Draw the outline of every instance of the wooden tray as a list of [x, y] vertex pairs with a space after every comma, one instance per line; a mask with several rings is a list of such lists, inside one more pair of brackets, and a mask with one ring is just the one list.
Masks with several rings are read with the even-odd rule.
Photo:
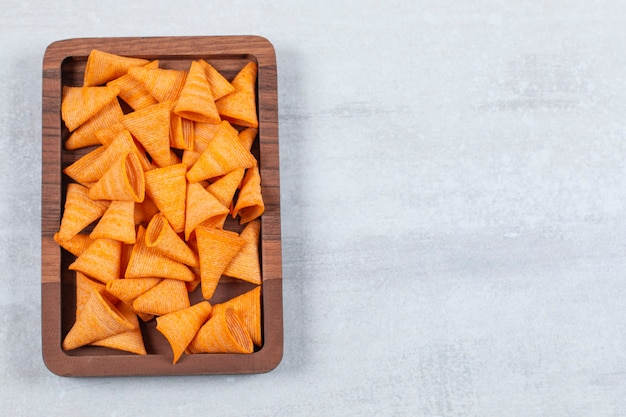
[[[277, 74], [275, 52], [269, 41], [259, 36], [218, 36], [214, 37], [145, 37], [123, 38], [87, 38], [64, 40], [53, 43], [46, 50], [43, 61], [42, 132], [42, 344], [44, 362], [50, 371], [61, 376], [106, 376], [224, 374], [257, 373], [271, 371], [281, 361], [283, 349], [282, 276], [277, 97]], [[61, 171], [86, 151], [65, 151], [62, 146], [68, 134], [60, 118], [62, 85], [81, 85], [86, 59], [93, 48], [116, 54], [158, 60], [164, 68], [187, 68], [191, 60], [204, 58], [230, 79], [251, 59], [258, 64], [257, 98], [258, 102], [259, 134], [252, 151], [259, 162], [265, 208], [262, 218], [260, 245], [262, 276], [262, 314], [263, 346], [250, 354], [204, 354], [184, 355], [176, 364], [172, 364], [172, 352], [166, 339], [156, 330], [154, 320], [141, 324], [148, 355], [141, 356], [105, 348], [88, 346], [67, 352], [62, 350], [61, 343], [74, 321], [75, 275], [66, 268], [75, 258], [56, 244], [52, 238], [59, 228], [63, 201], [68, 179]], [[249, 283], [223, 277], [211, 302], [216, 303], [251, 289]], [[191, 294], [192, 303], [199, 294]]]

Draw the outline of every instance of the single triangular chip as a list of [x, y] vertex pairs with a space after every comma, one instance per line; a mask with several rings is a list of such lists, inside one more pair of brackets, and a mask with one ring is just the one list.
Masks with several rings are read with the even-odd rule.
[[251, 150], [253, 144], [258, 134], [258, 129], [254, 128], [247, 128], [239, 132], [239, 137], [240, 141], [244, 147], [248, 150]]
[[63, 248], [74, 255], [78, 256], [94, 241], [87, 234], [80, 233], [75, 235], [71, 238], [67, 240], [62, 240], [59, 238], [59, 234], [58, 232], [54, 234], [54, 238], [55, 242], [59, 244]]
[[217, 313], [212, 314], [208, 321], [201, 327], [186, 349], [190, 353], [253, 353], [254, 346], [249, 334], [238, 316], [232, 308], [226, 308]]
[[121, 122], [140, 143], [145, 149], [158, 166], [166, 166], [170, 164], [170, 113], [171, 103], [164, 102], [143, 108], [127, 114], [120, 119]]
[[192, 61], [185, 84], [181, 92], [174, 110], [175, 113], [187, 119], [199, 122], [208, 123], [220, 123], [221, 119], [218, 113], [208, 80], [202, 67], [197, 61]]
[[102, 144], [95, 133], [100, 130], [116, 124], [123, 115], [123, 112], [118, 100], [112, 100], [92, 117], [79, 126], [69, 137], [64, 144], [66, 150], [73, 150], [89, 146]]
[[148, 63], [148, 60], [138, 58], [122, 56], [105, 52], [100, 50], [95, 49], [90, 52], [88, 57], [84, 73], [83, 82], [83, 86], [96, 86], [104, 84], [127, 73], [128, 69], [133, 66], [142, 66]]
[[135, 203], [132, 201], [122, 201], [117, 200], [112, 201], [100, 220], [89, 235], [92, 239], [103, 238], [107, 238], [120, 241], [129, 244], [134, 244], [136, 240], [136, 236], [134, 218], [134, 207]]
[[170, 133], [170, 146], [176, 149], [193, 150], [194, 144], [194, 122], [175, 113], [172, 113], [170, 117], [171, 122]]
[[196, 254], [174, 230], [162, 213], [158, 213], [153, 218], [148, 225], [145, 234], [145, 242], [148, 247], [156, 249], [165, 255], [177, 261], [192, 267], [199, 267], [199, 261]]
[[120, 300], [129, 305], [132, 305], [133, 301], [139, 296], [155, 286], [163, 280], [161, 278], [147, 277], [142, 278], [122, 278], [113, 280], [106, 283], [106, 288], [107, 292], [113, 295]]
[[221, 126], [200, 156], [187, 173], [187, 179], [191, 182], [196, 182], [224, 175], [238, 168], [249, 168], [256, 164], [256, 159], [240, 142], [236, 131], [228, 122], [224, 121], [219, 125]]
[[61, 117], [69, 131], [72, 132], [99, 112], [102, 108], [113, 100], [116, 100], [116, 96], [120, 91], [114, 87], [76, 87], [64, 86], [62, 92]]
[[79, 271], [77, 271], [75, 276], [76, 298], [76, 316], [78, 316], [91, 296], [92, 292], [96, 291], [104, 295], [105, 290], [105, 286], [102, 282], [98, 282], [91, 279], [86, 275]]
[[204, 60], [200, 58], [199, 63], [205, 72], [205, 75], [208, 81], [211, 88], [212, 95], [214, 100], [217, 100], [222, 97], [234, 91], [235, 89], [229, 81], [218, 71], [210, 64]]
[[76, 321], [63, 340], [62, 347], [65, 350], [71, 350], [91, 343], [104, 338], [133, 329], [135, 327], [133, 323], [129, 322], [115, 306], [98, 292], [94, 291], [89, 299], [81, 310], [81, 314], [76, 317]]
[[[127, 73], [107, 83], [107, 85], [116, 87], [120, 89], [118, 96], [134, 110], [139, 110], [159, 102], [152, 96], [144, 86]], [[144, 65], [144, 68], [158, 68], [159, 62], [156, 60]]]
[[158, 68], [134, 67], [129, 69], [128, 74], [142, 84], [151, 95], [159, 102], [175, 102], [178, 98], [184, 86], [187, 75], [187, 71], [181, 70]]
[[195, 277], [194, 273], [184, 264], [166, 256], [156, 249], [148, 247], [145, 242], [145, 228], [139, 226], [137, 232], [137, 241], [133, 248], [125, 273], [126, 278], [154, 277], [163, 278], [167, 278], [185, 281], [193, 281]]
[[228, 264], [245, 243], [244, 239], [234, 232], [220, 229], [215, 229], [199, 226], [195, 230], [198, 248], [198, 255], [200, 260], [201, 282], [202, 294], [205, 299], [211, 299], [223, 272]]
[[261, 181], [258, 166], [251, 167], [253, 168], [248, 169], [245, 175], [238, 195], [236, 203], [232, 211], [232, 217], [234, 218], [238, 216], [240, 217], [240, 224], [244, 224], [258, 218], [264, 213], [265, 207], [261, 192]]
[[224, 275], [250, 282], [254, 284], [261, 284], [262, 280], [261, 275], [259, 256], [259, 245], [260, 229], [261, 225], [258, 219], [247, 224], [239, 236], [244, 239], [246, 243], [226, 267], [222, 275]]
[[156, 318], [156, 328], [168, 341], [171, 347], [173, 354], [173, 363], [175, 364], [180, 358], [191, 341], [195, 336], [200, 328], [207, 320], [210, 314], [212, 306], [208, 301], [202, 301], [184, 309], [180, 310]]
[[133, 302], [133, 309], [138, 312], [160, 316], [184, 309], [190, 306], [189, 296], [184, 282], [179, 280], [169, 279], [164, 279], [158, 284], [141, 295], [136, 298]]
[[89, 190], [83, 186], [75, 183], [71, 183], [67, 185], [66, 199], [58, 237], [61, 241], [67, 241], [83, 230], [87, 226], [102, 216], [110, 202], [108, 201], [95, 201], [89, 198]]
[[162, 168], [158, 168], [145, 172], [145, 181], [147, 194], [163, 214], [168, 220], [174, 230], [178, 233], [184, 232], [185, 226], [185, 214], [186, 192], [187, 186], [186, 177], [187, 168], [184, 163], [174, 164]]
[[185, 234], [185, 240], [189, 240], [190, 237], [195, 228], [202, 225], [222, 228], [228, 214], [228, 208], [224, 206], [210, 193], [199, 183], [187, 183], [186, 217], [184, 230]]
[[212, 314], [219, 314], [223, 309], [232, 308], [238, 316], [246, 328], [255, 346], [262, 346], [261, 304], [261, 285], [257, 287], [231, 299], [219, 304], [215, 304], [213, 310]]
[[256, 105], [256, 94], [257, 64], [254, 62], [249, 62], [240, 71], [231, 82], [232, 85], [235, 89], [235, 91], [215, 101], [219, 113], [222, 118], [240, 126], [258, 128], [258, 119]]
[[208, 186], [207, 189], [211, 194], [215, 196], [222, 205], [226, 207], [230, 207], [236, 192], [244, 177], [245, 169], [241, 168], [234, 170], [220, 178]]
[[115, 200], [141, 202], [144, 200], [145, 192], [145, 186], [144, 173], [138, 156], [135, 151], [130, 151], [116, 161], [89, 190], [89, 197], [94, 200]]
[[101, 282], [106, 283], [109, 281], [120, 278], [121, 254], [122, 243], [118, 241], [110, 239], [101, 238], [95, 240], [74, 262], [69, 265], [68, 269], [79, 271]]
[[110, 336], [109, 337], [92, 342], [90, 345], [106, 347], [118, 350], [122, 350], [140, 355], [145, 355], [147, 354], [137, 315], [130, 306], [129, 306], [122, 302], [115, 304], [118, 310], [134, 327], [133, 329]]

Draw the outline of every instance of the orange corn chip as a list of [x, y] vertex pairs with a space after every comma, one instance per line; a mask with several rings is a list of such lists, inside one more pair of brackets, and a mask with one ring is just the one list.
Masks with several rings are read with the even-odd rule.
[[76, 315], [78, 316], [85, 305], [91, 296], [92, 292], [96, 291], [104, 295], [105, 290], [105, 286], [103, 283], [94, 281], [84, 274], [77, 270], [76, 275], [75, 283], [76, 289]]
[[163, 214], [158, 212], [153, 218], [148, 225], [145, 235], [145, 242], [147, 247], [155, 248], [163, 254], [177, 261], [192, 267], [199, 267], [199, 261], [197, 256], [178, 235], [171, 226]]
[[90, 345], [106, 347], [118, 350], [122, 350], [140, 355], [145, 355], [147, 354], [137, 316], [131, 307], [121, 302], [115, 305], [118, 310], [134, 327], [134, 329], [119, 333], [91, 343]]
[[243, 231], [239, 235], [245, 240], [245, 244], [226, 267], [222, 275], [224, 275], [250, 282], [254, 284], [262, 284], [261, 276], [258, 245], [259, 246], [260, 229], [261, 225], [258, 219], [247, 224]]
[[257, 165], [247, 170], [247, 171], [242, 183], [240, 191], [238, 195], [237, 201], [233, 209], [232, 214], [233, 218], [240, 215], [240, 224], [245, 224], [261, 216], [264, 212], [265, 208], [261, 192], [261, 179]]
[[186, 281], [193, 281], [195, 277], [194, 273], [186, 266], [182, 263], [168, 257], [164, 255], [155, 248], [148, 247], [145, 242], [145, 229], [139, 225], [137, 232], [137, 241], [133, 248], [125, 274], [125, 278], [155, 277], [172, 279]]
[[150, 61], [144, 59], [121, 56], [94, 49], [91, 52], [88, 57], [84, 73], [83, 86], [95, 86], [104, 84], [127, 73], [128, 69], [133, 66], [141, 66], [146, 64]]
[[141, 202], [144, 200], [145, 192], [145, 186], [144, 173], [138, 155], [133, 151], [128, 152], [112, 165], [103, 175], [100, 180], [89, 189], [89, 197], [95, 200], [115, 200]]
[[193, 150], [199, 153], [204, 151], [215, 135], [220, 128], [221, 123], [216, 124], [210, 123], [206, 123], [194, 122], [194, 146]]
[[154, 161], [160, 166], [167, 166], [170, 162], [170, 112], [171, 102], [165, 102], [163, 103], [155, 104], [127, 114], [120, 119], [121, 122], [143, 146]]
[[135, 203], [132, 201], [117, 201], [112, 201], [100, 220], [89, 235], [91, 239], [103, 238], [107, 238], [120, 241], [129, 244], [134, 244], [136, 240], [134, 217], [134, 207]]
[[[113, 86], [119, 88], [120, 91], [118, 96], [134, 110], [139, 110], [159, 102], [151, 95], [145, 87], [130, 75], [127, 73], [107, 83], [108, 86]], [[158, 68], [159, 62], [156, 60], [144, 65], [144, 68]]]
[[120, 278], [121, 254], [121, 249], [122, 243], [111, 239], [99, 238], [94, 241], [73, 263], [69, 265], [68, 269], [79, 271], [103, 283]]
[[258, 128], [258, 120], [256, 108], [256, 92], [257, 64], [253, 62], [248, 62], [234, 78], [231, 83], [235, 91], [215, 101], [219, 113], [223, 119], [228, 120], [232, 123], [240, 126]]
[[169, 279], [164, 279], [158, 284], [141, 295], [136, 298], [133, 302], [133, 307], [136, 311], [160, 316], [184, 309], [190, 306], [189, 296], [184, 282], [179, 280]]
[[205, 75], [211, 88], [212, 95], [214, 100], [217, 100], [222, 97], [228, 94], [233, 92], [235, 89], [229, 81], [225, 78], [210, 64], [201, 58], [198, 62], [205, 72]]
[[187, 190], [186, 214], [185, 229], [185, 239], [189, 240], [192, 232], [200, 225], [211, 227], [222, 227], [228, 214], [228, 208], [224, 206], [210, 193], [198, 183], [187, 183]]
[[143, 278], [125, 278], [112, 280], [106, 283], [106, 291], [111, 294], [128, 305], [132, 305], [133, 301], [139, 296], [155, 286], [163, 280], [160, 278], [147, 277]]
[[81, 125], [98, 113], [102, 108], [113, 100], [116, 100], [116, 96], [119, 92], [118, 88], [110, 87], [76, 87], [64, 86], [62, 94], [61, 113], [62, 119], [70, 132], [74, 131]]
[[120, 116], [115, 123], [100, 129], [94, 132], [95, 137], [98, 139], [99, 143], [105, 146], [109, 146], [118, 136], [122, 131], [127, 129], [119, 122]]
[[228, 122], [225, 121], [220, 124], [220, 128], [202, 153], [197, 161], [189, 170], [187, 174], [187, 179], [191, 182], [196, 182], [224, 175], [235, 169], [242, 168], [251, 168], [256, 162], [254, 156], [241, 145], [237, 133]]
[[258, 134], [258, 129], [254, 128], [246, 128], [239, 133], [239, 137], [240, 141], [244, 147], [245, 149], [250, 150]]
[[93, 145], [97, 145], [101, 144], [100, 139], [94, 134], [100, 130], [106, 128], [117, 123], [119, 119], [124, 115], [118, 100], [112, 100], [92, 117], [76, 128], [66, 141], [64, 145], [66, 150], [73, 150]]
[[56, 243], [69, 252], [78, 257], [93, 241], [87, 234], [82, 234], [80, 233], [75, 235], [71, 238], [67, 240], [61, 240], [59, 237], [59, 233], [54, 233], [54, 239]]
[[89, 299], [81, 310], [81, 314], [77, 316], [74, 324], [63, 340], [62, 347], [65, 350], [71, 350], [110, 336], [130, 330], [134, 328], [134, 324], [128, 321], [115, 306], [98, 292], [94, 291]]
[[128, 70], [128, 74], [135, 79], [159, 102], [176, 102], [184, 86], [187, 76], [187, 71], [170, 69], [138, 67], [133, 67]]
[[252, 353], [254, 348], [253, 343], [244, 325], [232, 308], [227, 308], [217, 313], [212, 315], [210, 319], [199, 329], [196, 335], [188, 346], [187, 351], [191, 353]]
[[172, 113], [170, 116], [171, 121], [170, 140], [170, 146], [173, 148], [187, 150], [193, 150], [194, 144], [194, 122], [188, 119], [182, 117], [176, 113]]
[[159, 212], [159, 209], [149, 196], [146, 195], [143, 202], [135, 204], [134, 221], [136, 225], [147, 225], [154, 215]]
[[207, 320], [210, 314], [212, 306], [208, 301], [203, 301], [189, 307], [161, 316], [156, 319], [157, 324], [156, 329], [166, 337], [171, 347], [173, 354], [173, 361], [174, 365], [178, 361], [193, 338], [194, 338], [198, 331]]
[[210, 123], [220, 123], [221, 120], [217, 110], [211, 90], [203, 68], [197, 61], [193, 61], [189, 70], [184, 87], [181, 91], [178, 101], [174, 109], [175, 113], [187, 119], [199, 122]]
[[176, 233], [183, 232], [185, 227], [186, 177], [187, 167], [184, 163], [180, 163], [145, 172], [145, 182], [148, 195], [167, 219]]
[[200, 157], [200, 153], [192, 150], [184, 150], [183, 152], [182, 159], [182, 163], [184, 163], [188, 169], [192, 167], [199, 158]]
[[246, 328], [251, 338], [254, 345], [258, 346], [262, 346], [261, 317], [261, 285], [257, 287], [222, 303], [214, 305], [212, 314], [219, 314], [223, 309], [232, 308], [238, 316]]
[[207, 189], [212, 195], [216, 197], [221, 204], [226, 207], [230, 207], [236, 192], [244, 177], [245, 169], [240, 168], [232, 171], [208, 186]]
[[198, 252], [200, 261], [201, 281], [202, 294], [205, 299], [211, 299], [223, 272], [225, 268], [232, 259], [245, 243], [244, 239], [239, 237], [237, 233], [225, 230], [215, 229], [199, 226], [195, 230], [198, 248]]
[[88, 194], [89, 190], [84, 186], [70, 182], [67, 187], [66, 198], [63, 215], [61, 222], [58, 238], [63, 241], [67, 241], [83, 230], [87, 226], [102, 216], [109, 204], [109, 201], [95, 201], [89, 198]]

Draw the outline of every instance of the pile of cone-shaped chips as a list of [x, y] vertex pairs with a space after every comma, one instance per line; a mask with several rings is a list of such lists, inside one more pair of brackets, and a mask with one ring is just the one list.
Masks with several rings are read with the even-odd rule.
[[[160, 68], [159, 62], [121, 56], [95, 50], [88, 57], [82, 87], [63, 86], [61, 116], [70, 134], [64, 144], [66, 150], [84, 149], [85, 154], [62, 170], [69, 177], [61, 223], [54, 241], [76, 257], [69, 267], [76, 276], [76, 320], [61, 344], [66, 351], [90, 344], [147, 355], [139, 322], [156, 319], [156, 328], [170, 343], [175, 364], [184, 353], [250, 353], [262, 345], [261, 322], [261, 276], [259, 256], [260, 217], [264, 211], [258, 164], [250, 149], [257, 136], [256, 81], [258, 68], [254, 62], [247, 62], [230, 82], [203, 59], [191, 61], [188, 70]], [[210, 302], [223, 275], [254, 284], [253, 289], [217, 305]], [[229, 215], [240, 224], [240, 233], [224, 228]], [[202, 301], [191, 304], [190, 295], [200, 285]]]

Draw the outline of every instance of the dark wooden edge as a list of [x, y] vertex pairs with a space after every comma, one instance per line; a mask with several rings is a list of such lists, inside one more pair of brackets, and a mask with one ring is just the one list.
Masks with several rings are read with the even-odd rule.
[[[42, 352], [44, 363], [51, 372], [63, 376], [137, 376], [262, 373], [273, 370], [282, 360], [283, 350], [282, 261], [281, 243], [277, 73], [275, 52], [271, 43], [262, 36], [242, 36], [86, 38], [61, 40], [50, 44], [45, 52], [43, 61], [42, 101]], [[91, 49], [101, 49], [116, 54], [154, 59], [192, 59], [197, 56], [210, 57], [246, 57], [257, 60], [258, 68], [259, 136], [260, 156], [259, 165], [266, 210], [262, 217], [261, 248], [263, 281], [262, 296], [264, 343], [261, 349], [251, 354], [216, 354], [184, 355], [176, 365], [171, 364], [171, 357], [152, 355], [70, 356], [61, 349], [61, 250], [53, 238], [59, 227], [61, 208], [61, 185], [62, 127], [60, 117], [61, 93], [61, 66], [66, 59], [86, 59]]]

